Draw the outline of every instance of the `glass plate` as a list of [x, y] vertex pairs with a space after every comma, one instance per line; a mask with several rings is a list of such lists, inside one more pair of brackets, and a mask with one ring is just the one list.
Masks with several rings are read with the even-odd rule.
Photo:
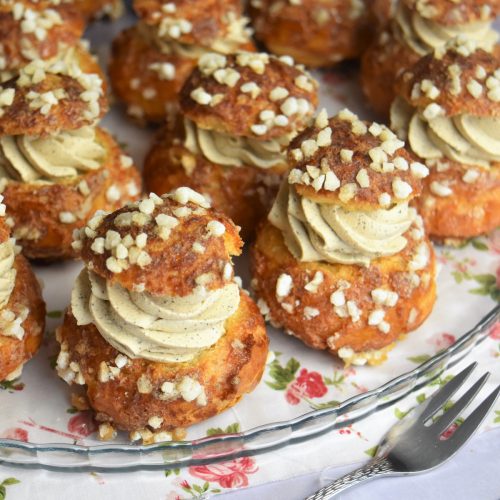
[[[439, 298], [432, 314], [423, 326], [406, 337], [389, 355], [388, 361], [379, 367], [359, 367], [346, 369], [328, 354], [307, 349], [298, 340], [269, 327], [271, 346], [275, 358], [266, 368], [261, 385], [236, 406], [220, 415], [189, 429], [185, 441], [142, 446], [130, 444], [122, 433], [114, 442], [103, 444], [94, 438], [90, 412], [78, 412], [70, 406], [70, 388], [58, 378], [52, 367], [57, 350], [53, 332], [61, 320], [61, 312], [67, 306], [73, 282], [81, 267], [79, 263], [61, 263], [34, 269], [45, 285], [44, 294], [49, 310], [46, 339], [39, 353], [25, 368], [22, 379], [0, 385], [0, 461], [10, 464], [66, 470], [121, 470], [174, 468], [264, 452], [306, 440], [364, 418], [397, 401], [439, 375], [445, 368], [458, 362], [487, 336], [490, 328], [499, 319], [499, 306], [492, 309], [500, 243], [500, 232], [488, 239], [479, 239], [462, 249], [438, 249], [438, 260], [442, 269], [438, 281]], [[316, 74], [322, 84], [321, 102], [331, 114], [346, 106], [365, 116], [370, 116], [363, 108], [355, 71], [350, 65], [339, 69]], [[152, 131], [139, 129], [126, 121], [119, 110], [114, 109], [104, 121], [140, 166], [151, 141]], [[101, 60], [106, 60], [111, 39], [132, 19], [127, 18], [115, 24], [96, 23], [88, 34]], [[245, 284], [249, 283], [245, 256], [237, 261], [237, 269]], [[493, 375], [494, 383], [499, 383], [500, 374]]]
[[[307, 440], [337, 428], [356, 422], [420, 389], [462, 359], [487, 337], [490, 329], [500, 319], [500, 306], [496, 306], [474, 327], [451, 346], [411, 371], [395, 378], [378, 388], [348, 399], [335, 407], [312, 411], [292, 420], [272, 423], [251, 429], [245, 432], [211, 437], [190, 441], [171, 442], [146, 446], [115, 444], [96, 446], [67, 445], [54, 443], [46, 444], [32, 444], [10, 439], [0, 439], [0, 459], [6, 463], [16, 465], [31, 465], [60, 470], [98, 470], [102, 471], [149, 470], [189, 466], [236, 458], [264, 452]], [[349, 419], [340, 421], [339, 417], [346, 415]]]

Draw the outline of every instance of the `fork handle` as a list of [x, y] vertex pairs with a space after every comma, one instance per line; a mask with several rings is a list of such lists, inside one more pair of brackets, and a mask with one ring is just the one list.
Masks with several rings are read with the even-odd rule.
[[306, 500], [325, 500], [331, 498], [338, 493], [343, 491], [350, 487], [370, 479], [383, 475], [388, 474], [394, 471], [389, 461], [384, 456], [373, 460], [361, 467], [336, 480], [327, 486], [319, 490], [314, 494], [306, 498]]

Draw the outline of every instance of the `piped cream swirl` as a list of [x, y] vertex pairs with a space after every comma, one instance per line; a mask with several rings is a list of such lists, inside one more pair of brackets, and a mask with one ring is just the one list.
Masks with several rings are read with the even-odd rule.
[[163, 34], [163, 30], [151, 26], [141, 22], [138, 25], [139, 32], [148, 40], [154, 43], [161, 52], [168, 55], [173, 54], [183, 57], [196, 59], [209, 52], [217, 52], [223, 54], [231, 54], [237, 52], [244, 45], [250, 42], [251, 31], [247, 28], [248, 18], [234, 16], [229, 21], [227, 25], [227, 30], [224, 37], [218, 38], [212, 41], [211, 45], [206, 47], [200, 45], [183, 43]]
[[192, 154], [201, 154], [211, 162], [225, 166], [241, 166], [246, 165], [264, 169], [268, 169], [278, 165], [286, 164], [286, 158], [284, 149], [291, 139], [287, 135], [278, 139], [263, 141], [248, 137], [237, 137], [200, 128], [192, 121], [185, 119], [185, 146]]
[[320, 204], [299, 195], [294, 187], [284, 182], [269, 216], [270, 222], [282, 232], [286, 246], [297, 259], [303, 262], [323, 261], [332, 263], [369, 265], [371, 260], [379, 257], [393, 255], [403, 250], [408, 242], [403, 235], [410, 227], [416, 216], [414, 209], [408, 207], [407, 203], [400, 204], [391, 209], [385, 210], [381, 209], [368, 212], [360, 211], [349, 211], [339, 205], [327, 204]]
[[14, 267], [15, 255], [16, 255], [13, 240], [10, 239], [0, 244], [0, 309], [3, 309], [8, 303], [15, 285], [16, 275], [16, 271]]
[[97, 141], [94, 127], [87, 126], [76, 130], [63, 132], [45, 137], [19, 136], [5, 136], [0, 138], [0, 177], [5, 177], [9, 179], [28, 183], [38, 181], [56, 181], [66, 178], [72, 178], [101, 167], [105, 154], [105, 148]]
[[394, 102], [391, 109], [391, 125], [401, 137], [407, 138], [409, 144], [414, 153], [427, 161], [447, 159], [467, 165], [473, 165], [488, 168], [492, 162], [500, 162], [500, 118], [494, 117], [480, 117], [467, 114], [461, 114], [453, 117], [439, 116], [428, 120], [416, 109], [407, 104], [402, 98], [398, 97]]
[[175, 297], [171, 296], [159, 297], [143, 292], [133, 292], [103, 279], [91, 271], [83, 270], [77, 279], [72, 293], [71, 308], [78, 325], [94, 324], [106, 341], [122, 353], [132, 358], [141, 358], [161, 362], [183, 362], [191, 360], [199, 353], [215, 344], [224, 333], [226, 320], [235, 313], [239, 305], [239, 288], [237, 284], [231, 283], [217, 290], [209, 291], [199, 286], [194, 293], [185, 297]]
[[450, 26], [443, 25], [431, 20], [423, 18], [416, 10], [412, 11], [402, 2], [400, 2], [394, 19], [398, 34], [411, 49], [422, 56], [444, 45], [452, 39], [460, 35], [464, 35], [476, 42], [478, 47], [486, 50], [491, 51], [498, 40], [498, 33], [493, 29], [490, 21], [481, 21], [465, 24]]

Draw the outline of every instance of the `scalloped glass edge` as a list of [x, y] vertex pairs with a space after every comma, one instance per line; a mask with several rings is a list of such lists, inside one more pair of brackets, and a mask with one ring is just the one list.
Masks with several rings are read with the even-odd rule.
[[[391, 405], [427, 384], [462, 359], [487, 337], [491, 326], [500, 318], [500, 305], [497, 305], [472, 328], [447, 349], [437, 354], [411, 371], [403, 374], [375, 389], [348, 399], [335, 407], [312, 411], [289, 421], [276, 422], [257, 427], [241, 433], [209, 437], [193, 441], [170, 442], [151, 445], [110, 445], [88, 446], [60, 444], [34, 444], [8, 439], [0, 439], [0, 462], [9, 465], [68, 471], [97, 471], [154, 470], [192, 466], [258, 454], [308, 440], [340, 427], [356, 422], [379, 410]], [[338, 423], [338, 417], [348, 414], [348, 419]]]

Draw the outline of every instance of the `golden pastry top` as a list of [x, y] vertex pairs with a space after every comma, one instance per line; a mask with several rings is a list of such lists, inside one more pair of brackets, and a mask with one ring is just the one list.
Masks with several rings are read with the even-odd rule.
[[35, 60], [23, 67], [17, 76], [0, 84], [0, 135], [30, 135], [41, 136], [58, 132], [62, 130], [74, 130], [86, 125], [95, 124], [107, 110], [107, 101], [100, 75], [83, 71], [80, 65], [79, 53], [77, 49], [66, 51], [64, 58], [47, 61]]
[[187, 187], [182, 187], [160, 198], [153, 194], [139, 202], [132, 203], [111, 214], [97, 213], [76, 236], [82, 250], [82, 257], [87, 267], [99, 276], [130, 291], [145, 291], [153, 295], [162, 296], [168, 295], [184, 297], [190, 295], [199, 286], [203, 286], [208, 290], [217, 290], [233, 280], [231, 256], [240, 254], [242, 242], [238, 234], [238, 228], [225, 216], [211, 210], [210, 205], [203, 196]]
[[45, 1], [18, 1], [12, 2], [3, 0], [0, 4], [0, 24], [2, 28], [0, 36], [0, 71], [17, 70], [30, 61], [41, 59], [46, 60], [56, 56], [62, 49], [74, 46], [79, 42], [85, 27], [84, 19], [76, 7], [67, 2]]
[[290, 57], [277, 57], [264, 53], [241, 52], [237, 54], [226, 56], [214, 53], [205, 54], [200, 59], [197, 66], [182, 89], [180, 103], [183, 114], [202, 128], [235, 136], [254, 137], [260, 140], [267, 140], [283, 136], [302, 129], [309, 124], [317, 103], [317, 95], [318, 83], [300, 66], [296, 66]]
[[444, 116], [453, 116], [465, 113], [477, 116], [500, 116], [500, 66], [495, 56], [477, 47], [474, 41], [463, 37], [457, 37], [443, 47], [424, 57], [413, 66], [401, 74], [397, 82], [398, 94], [412, 106], [420, 109], [427, 117]]
[[329, 119], [325, 110], [319, 114], [313, 125], [293, 139], [288, 149], [288, 160], [292, 169], [288, 177], [288, 182], [293, 185], [298, 194], [319, 203], [328, 203], [341, 205], [349, 210], [373, 210], [386, 209], [398, 204], [405, 203], [421, 193], [422, 179], [428, 175], [428, 169], [414, 158], [405, 148], [405, 144], [389, 129], [383, 125], [361, 121], [352, 111], [345, 109]]

